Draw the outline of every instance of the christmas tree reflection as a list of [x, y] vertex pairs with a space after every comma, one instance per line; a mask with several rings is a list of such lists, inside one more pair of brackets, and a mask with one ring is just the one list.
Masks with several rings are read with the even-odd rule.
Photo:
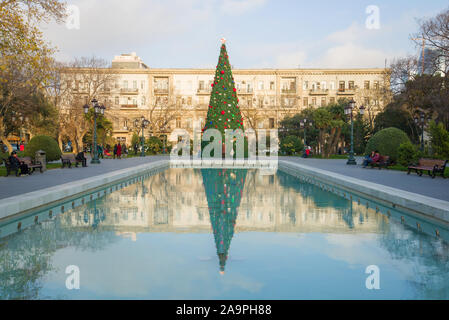
[[231, 169], [201, 169], [203, 181], [207, 198], [211, 224], [212, 226], [220, 267], [220, 273], [224, 275], [225, 265], [228, 257], [228, 253], [236, 224], [238, 212], [241, 200], [247, 172], [247, 170]]

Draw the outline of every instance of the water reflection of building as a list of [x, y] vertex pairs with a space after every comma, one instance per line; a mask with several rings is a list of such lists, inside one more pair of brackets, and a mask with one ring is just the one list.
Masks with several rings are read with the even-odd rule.
[[[349, 201], [310, 185], [302, 183], [294, 177], [279, 173], [273, 176], [263, 176], [256, 170], [249, 170], [247, 174], [234, 232], [256, 231], [285, 232], [363, 233], [379, 232], [379, 224], [384, 222], [384, 217], [375, 213], [373, 209], [367, 209], [362, 205], [352, 204], [352, 210]], [[100, 200], [106, 217], [101, 223], [101, 227], [124, 233], [159, 232], [210, 232], [211, 224], [206, 196], [200, 170], [188, 169], [171, 169], [161, 173], [111, 194]], [[82, 220], [75, 216], [84, 214], [85, 207], [79, 207], [71, 216], [71, 224], [80, 227], [88, 226]]]

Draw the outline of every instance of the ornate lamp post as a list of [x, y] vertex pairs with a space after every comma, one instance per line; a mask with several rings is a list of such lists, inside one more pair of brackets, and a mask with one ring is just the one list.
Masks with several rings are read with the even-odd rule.
[[421, 150], [423, 153], [424, 149], [424, 133], [425, 117], [425, 113], [423, 112], [418, 113], [420, 114], [415, 115], [414, 119], [415, 123], [418, 127], [419, 123], [421, 126]]
[[136, 119], [134, 123], [135, 127], [140, 128], [142, 129], [141, 146], [141, 157], [145, 157], [144, 142], [144, 129], [151, 123], [147, 120], [146, 120], [144, 116], [142, 116], [139, 124], [139, 119]]
[[[101, 163], [98, 157], [97, 136], [96, 128], [97, 126], [97, 116], [102, 115], [104, 115], [105, 107], [104, 105], [99, 105], [98, 101], [94, 98], [91, 102], [94, 110], [94, 115], [93, 146], [93, 157], [91, 161], [91, 164], [99, 164]], [[89, 105], [87, 104], [83, 107], [85, 112], [83, 113], [88, 114], [89, 110]]]
[[306, 118], [300, 121], [300, 127], [304, 129], [304, 154], [306, 154], [307, 145], [306, 138], [306, 131], [307, 123], [309, 123], [309, 126], [313, 126], [312, 121]]
[[[353, 117], [353, 110], [354, 110], [356, 106], [356, 102], [352, 99], [351, 100], [345, 108], [344, 111], [345, 111], [345, 115], [350, 118], [351, 122], [351, 146], [349, 158], [347, 162], [347, 165], [355, 165], [357, 164], [356, 160], [354, 156], [354, 127], [353, 122], [354, 124]], [[366, 107], [362, 106], [359, 109], [360, 113], [363, 117], [365, 109], [365, 108]]]

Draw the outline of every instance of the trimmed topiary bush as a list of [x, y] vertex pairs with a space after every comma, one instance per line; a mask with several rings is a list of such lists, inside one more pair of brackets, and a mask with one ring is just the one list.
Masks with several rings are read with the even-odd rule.
[[47, 162], [59, 160], [62, 153], [56, 140], [51, 137], [47, 136], [34, 136], [29, 142], [26, 146], [25, 151], [25, 156], [30, 157], [34, 159], [36, 151], [41, 150], [46, 151], [46, 158]]
[[420, 154], [414, 145], [410, 142], [406, 142], [401, 144], [398, 150], [398, 163], [402, 165], [403, 166], [407, 166], [409, 165], [417, 162], [419, 158]]
[[383, 129], [377, 133], [368, 141], [365, 152], [366, 154], [370, 154], [372, 150], [373, 151], [379, 150], [380, 154], [386, 156], [390, 156], [391, 161], [395, 162], [398, 160], [399, 154], [398, 150], [401, 144], [406, 143], [411, 143], [410, 140], [405, 132], [399, 129], [391, 127], [391, 128]]

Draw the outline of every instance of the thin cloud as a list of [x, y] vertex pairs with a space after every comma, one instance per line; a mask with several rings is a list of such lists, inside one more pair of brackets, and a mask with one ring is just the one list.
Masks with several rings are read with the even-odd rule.
[[221, 7], [221, 11], [226, 14], [233, 15], [238, 15], [242, 14], [259, 7], [263, 6], [266, 2], [266, 0], [224, 0], [222, 5]]

